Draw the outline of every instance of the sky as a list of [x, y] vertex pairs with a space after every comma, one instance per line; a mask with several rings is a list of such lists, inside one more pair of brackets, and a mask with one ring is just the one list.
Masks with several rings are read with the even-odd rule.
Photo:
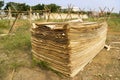
[[[3, 0], [6, 2], [4, 3], [12, 2], [25, 3], [32, 6], [38, 4], [43, 4], [41, 3], [45, 4], [49, 4], [54, 3], [61, 6], [66, 7], [71, 4], [73, 7], [78, 7], [82, 9], [85, 8], [85, 10], [91, 10], [89, 9], [98, 11], [100, 6], [103, 10], [105, 6], [106, 7], [110, 9], [114, 8], [113, 12], [117, 12], [117, 14], [120, 10], [120, 0]], [[106, 11], [108, 10], [107, 8]]]

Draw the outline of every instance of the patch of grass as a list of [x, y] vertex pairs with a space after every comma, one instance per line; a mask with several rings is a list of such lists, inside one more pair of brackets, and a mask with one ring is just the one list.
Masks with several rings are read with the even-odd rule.
[[53, 72], [59, 76], [60, 77], [62, 77], [63, 74], [58, 71], [55, 70], [50, 67], [50, 64], [44, 61], [38, 61], [34, 59], [33, 60], [33, 64], [39, 67], [44, 70], [49, 70]]
[[0, 20], [0, 29], [8, 29], [9, 28], [8, 23], [9, 25], [9, 21], [7, 20]]
[[0, 34], [3, 34], [4, 33], [2, 29], [0, 29]]
[[1, 64], [0, 65], [0, 80], [3, 80], [6, 75], [6, 66]]
[[8, 20], [0, 20], [0, 34], [3, 34], [5, 32], [3, 31], [9, 29], [10, 25], [9, 27]]
[[120, 18], [112, 18], [108, 20], [108, 26], [114, 31], [120, 31]]
[[33, 63], [31, 63], [35, 66], [37, 66], [44, 70], [50, 70], [49, 64], [47, 62], [43, 61], [39, 61], [35, 59], [33, 59]]
[[63, 75], [62, 73], [51, 68], [51, 72], [52, 71], [60, 77], [64, 76]]
[[0, 67], [0, 80], [2, 80], [5, 74], [5, 70], [4, 69]]
[[[120, 31], [120, 18], [112, 18], [112, 17], [107, 21], [108, 25], [108, 26], [111, 30], [116, 32], [117, 30], [117, 32]], [[104, 20], [104, 18], [99, 18], [97, 22], [103, 22]], [[94, 20], [94, 18], [88, 18], [88, 21], [96, 21], [98, 19]]]
[[4, 44], [3, 45], [3, 49], [11, 51], [12, 50], [18, 49], [21, 50], [30, 50], [31, 48], [30, 35], [30, 33], [28, 29], [29, 29], [29, 28], [25, 26], [21, 26], [23, 27], [20, 27], [16, 30], [15, 35], [11, 35], [5, 36], [0, 39], [0, 43]]
[[42, 69], [46, 70], [50, 70], [49, 64], [47, 62], [43, 61], [38, 61], [37, 64], [37, 66], [41, 68]]
[[10, 67], [11, 69], [15, 69], [15, 70], [19, 67], [23, 66], [23, 64], [21, 63], [20, 63], [15, 62], [11, 63]]

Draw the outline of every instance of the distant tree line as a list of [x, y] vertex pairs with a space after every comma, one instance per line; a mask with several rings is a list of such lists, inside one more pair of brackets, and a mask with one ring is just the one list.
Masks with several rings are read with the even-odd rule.
[[[11, 2], [7, 3], [4, 9], [7, 10], [10, 6], [11, 10], [24, 11], [30, 10], [30, 7], [33, 9], [31, 10], [45, 10], [45, 8], [52, 10], [50, 11], [53, 12], [57, 12], [57, 10], [61, 8], [61, 7], [55, 4], [47, 4], [49, 5], [42, 4], [38, 4], [34, 6], [31, 6], [28, 5], [24, 3], [20, 3]], [[1, 3], [0, 6], [2, 6]]]
[[[58, 12], [58, 10], [61, 10], [61, 6], [54, 4], [46, 4], [48, 5], [42, 4], [38, 4], [34, 6], [26, 5], [28, 4], [22, 3], [8, 2], [4, 8], [4, 10], [8, 10], [9, 6], [11, 9], [12, 10], [17, 11], [15, 10], [20, 11], [29, 11], [31, 6], [32, 9], [33, 10], [41, 10], [50, 9], [52, 13], [53, 12]], [[92, 14], [92, 12], [90, 11], [79, 11], [77, 12], [71, 11], [71, 13], [75, 13], [86, 14]], [[3, 5], [4, 7], [4, 0], [3, 1], [1, 0], [0, 3], [0, 9], [1, 9]], [[60, 12], [67, 13], [68, 13], [68, 9], [62, 9], [62, 11]], [[120, 12], [119, 14], [117, 13], [113, 13], [110, 15], [115, 16], [120, 16]], [[108, 13], [107, 13], [108, 15], [110, 14]]]
[[26, 3], [20, 3], [11, 2], [7, 3], [4, 9], [4, 10], [8, 10], [9, 6], [11, 9], [12, 10], [17, 11], [15, 10], [20, 11], [25, 11], [29, 10], [30, 6], [25, 4]]

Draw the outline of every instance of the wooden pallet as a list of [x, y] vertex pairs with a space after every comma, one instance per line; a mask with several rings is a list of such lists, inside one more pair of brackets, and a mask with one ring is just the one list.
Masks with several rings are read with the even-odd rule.
[[31, 27], [31, 32], [32, 38], [31, 36], [32, 48], [33, 56], [35, 59], [44, 61], [48, 62], [50, 67], [62, 73], [67, 76], [72, 77], [73, 77], [89, 63], [100, 51], [103, 47], [104, 47], [107, 33], [107, 23], [105, 22], [101, 23], [91, 22], [87, 23], [71, 22], [70, 22], [52, 23], [54, 22], [50, 23], [34, 23], [32, 29]]

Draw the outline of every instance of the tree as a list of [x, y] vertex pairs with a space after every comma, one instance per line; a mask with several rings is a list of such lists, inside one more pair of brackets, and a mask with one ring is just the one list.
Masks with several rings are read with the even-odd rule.
[[12, 10], [22, 11], [26, 11], [30, 9], [30, 6], [25, 4], [26, 3], [20, 3], [11, 2], [7, 3], [7, 5], [5, 7], [5, 9], [8, 9], [9, 6], [11, 9]]
[[4, 1], [0, 1], [0, 10], [4, 4]]
[[[4, 9], [6, 9], [4, 10], [8, 9], [10, 6], [11, 10], [23, 11], [26, 11], [30, 9], [30, 6], [25, 4], [25, 3], [20, 4], [22, 3], [20, 3], [11, 2], [7, 3], [7, 4]], [[60, 8], [61, 7], [55, 4], [50, 4], [46, 5], [42, 4], [38, 4], [34, 6], [32, 6], [33, 11], [34, 10], [44, 10], [44, 7], [46, 7], [52, 11], [50, 12], [57, 12], [58, 8], [59, 10]]]
[[60, 8], [61, 7], [55, 4], [50, 4], [46, 5], [42, 4], [38, 4], [34, 6], [32, 6], [33, 11], [34, 10], [44, 10], [44, 7], [46, 7], [52, 11], [50, 12], [57, 12], [58, 8], [59, 10]]
[[57, 12], [57, 10], [61, 8], [61, 7], [55, 4], [48, 4], [50, 5], [46, 5], [51, 11], [52, 12]]
[[38, 4], [34, 6], [32, 6], [33, 11], [34, 10], [44, 10], [44, 6], [46, 5], [43, 4]]

